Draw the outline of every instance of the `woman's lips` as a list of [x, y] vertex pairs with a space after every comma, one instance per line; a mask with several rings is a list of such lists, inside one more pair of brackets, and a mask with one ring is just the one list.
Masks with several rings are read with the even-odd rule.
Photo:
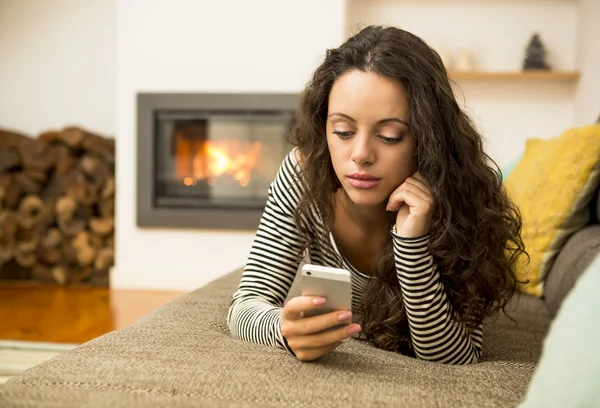
[[351, 186], [355, 188], [362, 189], [369, 189], [373, 188], [379, 184], [382, 179], [366, 174], [352, 174], [348, 176], [348, 181]]

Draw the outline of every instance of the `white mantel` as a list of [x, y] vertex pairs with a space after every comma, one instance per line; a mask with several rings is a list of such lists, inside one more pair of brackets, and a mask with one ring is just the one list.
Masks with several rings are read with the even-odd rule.
[[345, 0], [291, 2], [276, 0], [233, 1], [161, 0], [120, 0], [117, 4], [117, 119], [116, 126], [117, 154], [116, 262], [111, 274], [111, 286], [118, 288], [151, 288], [191, 290], [244, 265], [255, 234], [243, 231], [235, 232], [138, 228], [135, 221], [136, 196], [135, 175], [136, 120], [135, 97], [137, 92], [299, 92], [324, 54], [325, 49], [341, 43], [344, 37]]

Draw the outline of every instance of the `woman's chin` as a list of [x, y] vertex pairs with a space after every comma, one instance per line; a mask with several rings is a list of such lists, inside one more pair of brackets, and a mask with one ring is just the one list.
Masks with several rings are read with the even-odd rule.
[[363, 190], [351, 189], [350, 191], [346, 190], [346, 192], [351, 201], [356, 205], [365, 206], [377, 206], [381, 205], [386, 198], [379, 193], [375, 191], [371, 190]]

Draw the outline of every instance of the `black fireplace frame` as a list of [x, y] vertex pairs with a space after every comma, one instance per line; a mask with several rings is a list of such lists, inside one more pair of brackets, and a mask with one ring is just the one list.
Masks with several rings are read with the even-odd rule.
[[294, 111], [300, 95], [291, 93], [137, 93], [137, 207], [136, 217], [137, 227], [195, 228], [219, 230], [256, 230], [264, 208], [167, 208], [154, 206], [155, 190], [154, 178], [156, 162], [155, 140], [156, 112], [162, 110], [184, 111], [203, 110], [285, 110]]

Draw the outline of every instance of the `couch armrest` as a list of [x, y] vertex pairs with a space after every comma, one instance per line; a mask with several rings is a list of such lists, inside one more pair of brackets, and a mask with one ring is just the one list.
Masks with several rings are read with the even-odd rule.
[[558, 255], [554, 264], [550, 270], [545, 283], [544, 296], [546, 303], [552, 317], [554, 317], [558, 311], [563, 300], [573, 287], [579, 277], [591, 263], [600, 252], [600, 225], [590, 225], [580, 230], [569, 238], [569, 239]]

